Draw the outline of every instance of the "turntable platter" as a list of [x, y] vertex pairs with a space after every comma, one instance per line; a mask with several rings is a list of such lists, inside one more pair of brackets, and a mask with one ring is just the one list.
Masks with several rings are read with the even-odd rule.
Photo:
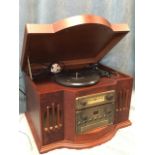
[[55, 80], [56, 78], [56, 82], [62, 85], [72, 87], [77, 87], [88, 86], [96, 84], [100, 79], [99, 73], [98, 75], [96, 72], [89, 70], [82, 70], [84, 71], [72, 72], [68, 72], [56, 75]]

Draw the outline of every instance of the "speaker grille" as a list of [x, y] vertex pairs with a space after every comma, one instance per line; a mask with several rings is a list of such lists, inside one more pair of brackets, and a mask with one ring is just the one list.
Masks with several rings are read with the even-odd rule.
[[46, 110], [44, 114], [44, 131], [49, 132], [56, 131], [54, 130], [59, 130], [62, 126], [62, 119], [61, 112], [62, 114], [60, 107], [60, 105], [55, 103], [53, 103], [49, 106], [46, 106]]
[[118, 92], [117, 99], [117, 104], [116, 111], [124, 111], [129, 109], [129, 100], [128, 102], [129, 96], [129, 89], [125, 89], [127, 90], [122, 90]]

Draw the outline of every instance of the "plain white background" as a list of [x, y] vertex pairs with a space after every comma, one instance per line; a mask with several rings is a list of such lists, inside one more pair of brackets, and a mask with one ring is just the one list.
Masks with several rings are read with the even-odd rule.
[[[135, 97], [136, 117], [134, 133], [136, 142], [135, 147], [134, 154], [137, 155], [155, 154], [154, 144], [155, 138], [155, 98], [155, 68], [155, 38], [154, 40], [155, 32], [155, 11], [154, 7], [155, 5], [153, 0], [149, 0], [145, 1], [137, 0], [136, 3], [136, 48], [135, 52], [136, 58], [136, 84], [135, 86], [136, 90]], [[18, 88], [19, 80], [18, 82], [19, 74], [19, 55], [17, 51], [19, 46], [18, 35], [19, 28], [18, 27], [18, 1], [12, 1], [7, 0], [1, 1], [0, 10], [0, 74], [1, 72], [0, 81], [0, 97], [1, 101], [0, 112], [1, 116], [0, 117], [1, 128], [0, 132], [1, 142], [1, 154], [17, 154], [21, 147], [17, 137], [18, 129], [18, 111], [19, 99], [18, 97], [19, 93]]]

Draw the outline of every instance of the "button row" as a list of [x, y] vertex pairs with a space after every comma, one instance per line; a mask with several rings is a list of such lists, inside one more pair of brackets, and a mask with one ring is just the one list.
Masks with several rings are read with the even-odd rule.
[[101, 119], [105, 117], [106, 115], [102, 116], [98, 116], [90, 118], [86, 120], [87, 119], [80, 121], [78, 121], [78, 125], [92, 121], [99, 119]]

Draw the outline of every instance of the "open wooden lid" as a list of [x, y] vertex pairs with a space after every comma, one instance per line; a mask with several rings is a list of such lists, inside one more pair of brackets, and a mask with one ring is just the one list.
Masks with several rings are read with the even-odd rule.
[[66, 68], [80, 68], [80, 66], [85, 66], [88, 64], [92, 64], [96, 63], [102, 59], [124, 36], [129, 30], [128, 25], [126, 24], [111, 24], [105, 19], [101, 17], [92, 15], [79, 15], [81, 16], [76, 16], [64, 19], [57, 22], [53, 24], [27, 24], [26, 27], [24, 39], [22, 55], [21, 62], [22, 69], [24, 70], [27, 65], [27, 58], [29, 58], [30, 63], [33, 64], [59, 62], [63, 63]]

